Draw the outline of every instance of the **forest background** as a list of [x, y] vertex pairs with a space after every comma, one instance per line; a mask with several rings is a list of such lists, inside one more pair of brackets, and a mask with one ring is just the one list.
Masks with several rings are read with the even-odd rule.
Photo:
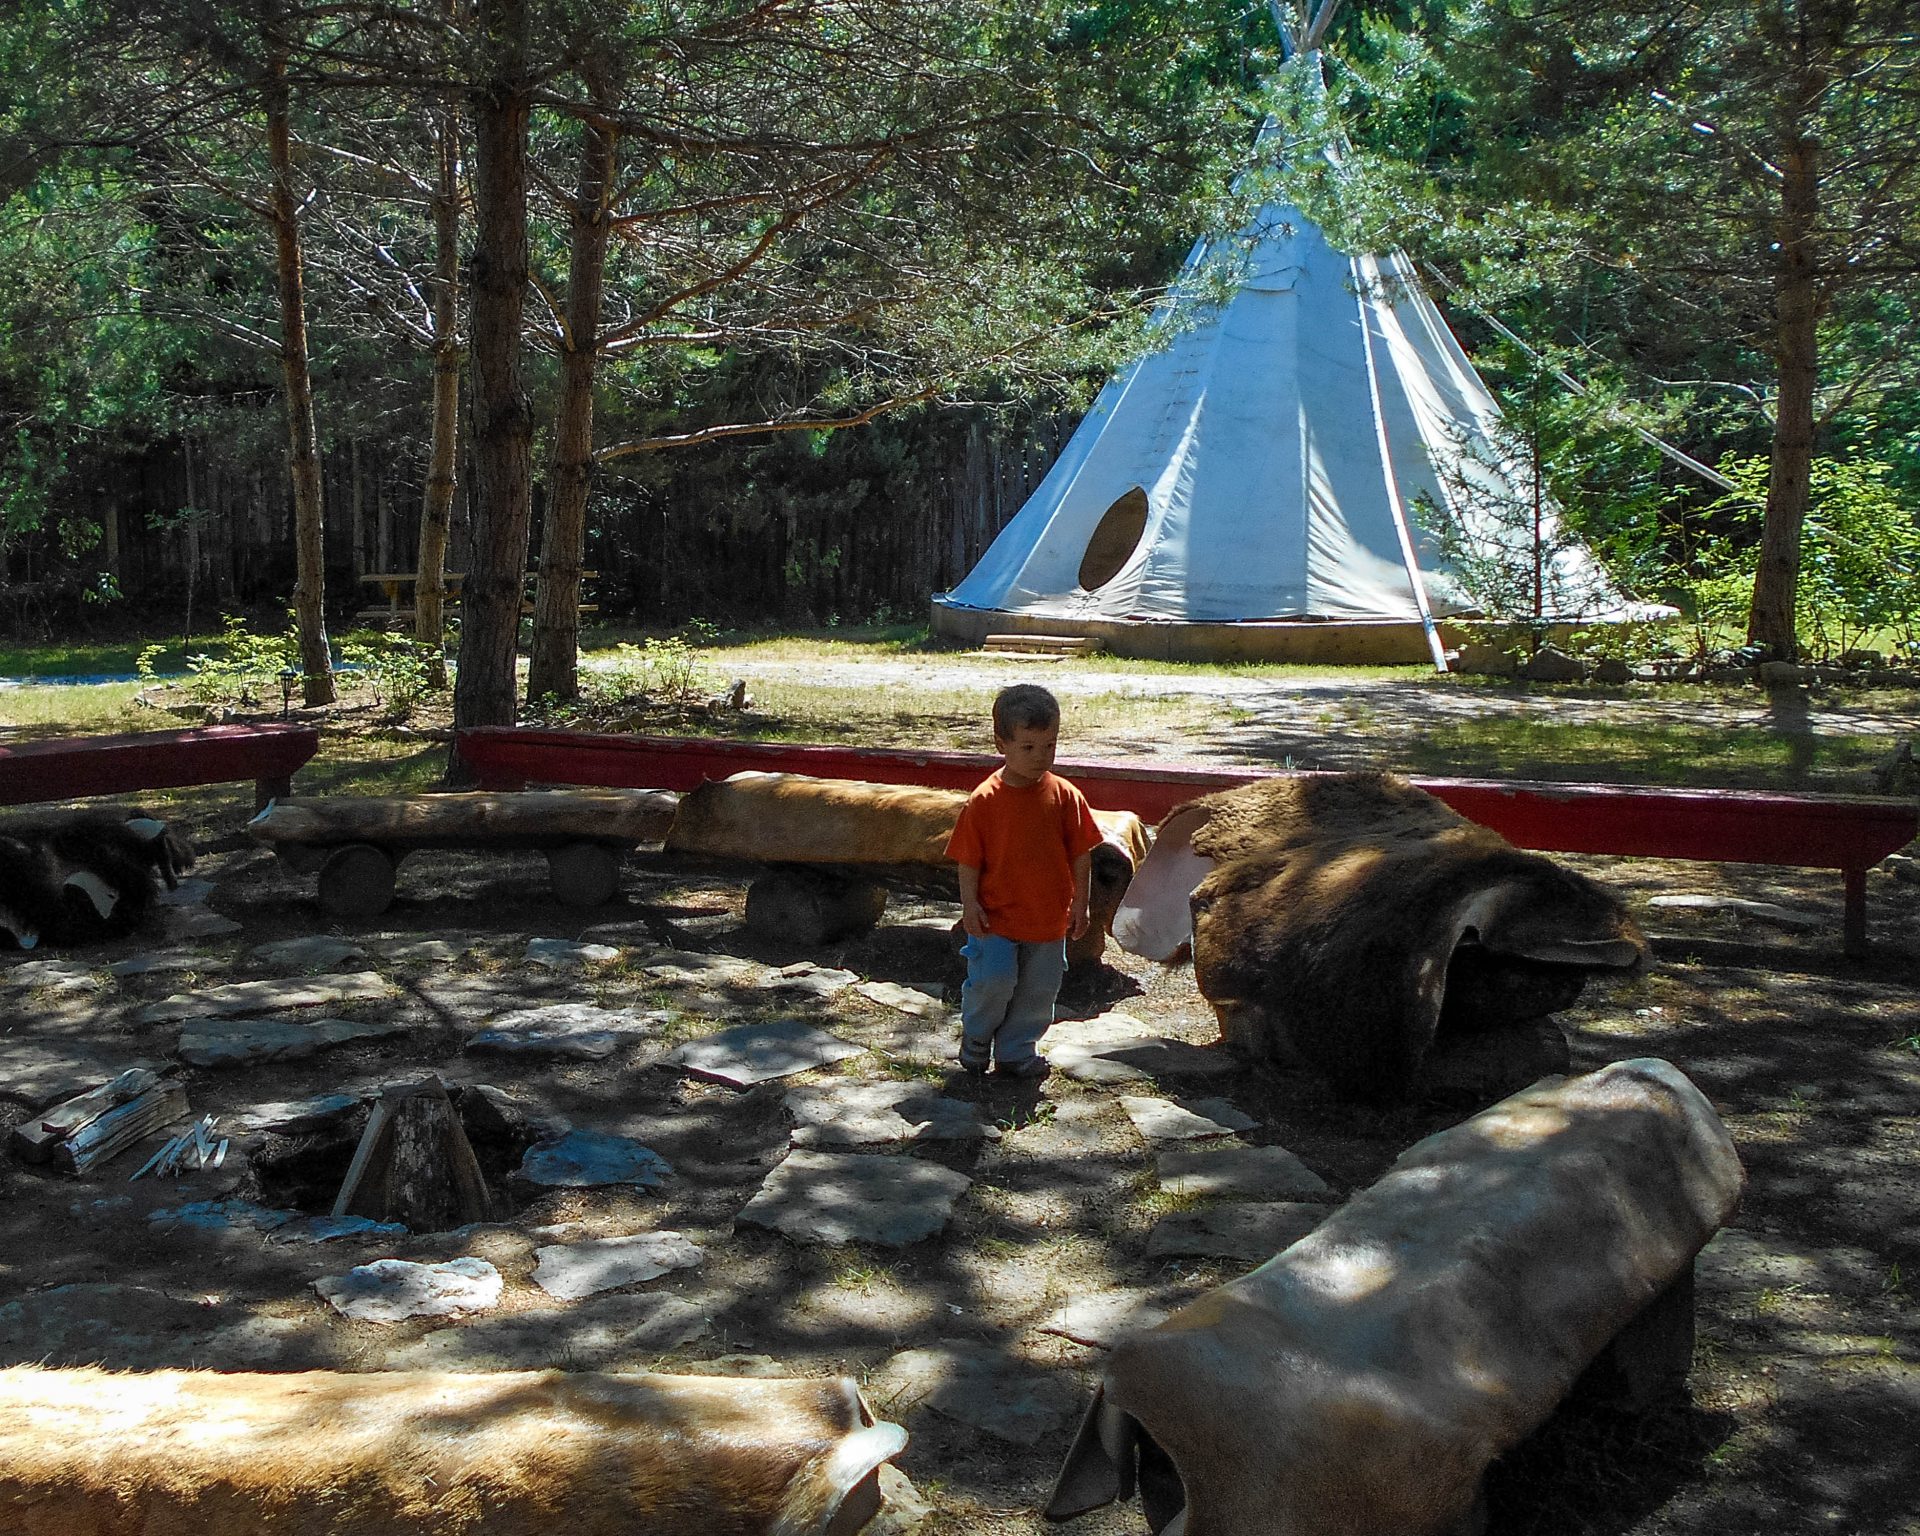
[[[0, 624], [15, 633], [211, 631], [216, 615], [295, 608], [307, 702], [332, 696], [328, 631], [368, 600], [367, 571], [420, 570], [419, 634], [441, 633], [440, 569], [466, 572], [456, 708], [463, 724], [512, 719], [524, 565], [538, 568], [529, 694], [571, 694], [584, 568], [599, 613], [644, 625], [913, 617], [966, 570], [1041, 475], [1094, 388], [1133, 349], [1191, 237], [1284, 196], [1357, 245], [1410, 251], [1508, 408], [1515, 448], [1629, 588], [1734, 620], [1763, 652], [1920, 643], [1920, 34], [1900, 0], [1331, 0], [1313, 13], [1211, 0], [1005, 6], [994, 0], [423, 1], [398, 5], [260, 0], [20, 0], [0, 22]], [[1282, 35], [1325, 32], [1326, 90], [1283, 64]], [[1676, 465], [1651, 435], [1716, 468], [1718, 484]], [[1270, 116], [1287, 131], [1258, 164], [1252, 137]]]

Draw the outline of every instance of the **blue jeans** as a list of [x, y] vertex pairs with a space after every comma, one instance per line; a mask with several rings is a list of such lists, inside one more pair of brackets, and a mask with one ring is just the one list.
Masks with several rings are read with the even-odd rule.
[[1053, 1009], [1066, 967], [1066, 941], [1022, 942], [990, 934], [984, 938], [968, 937], [961, 952], [968, 962], [968, 974], [961, 994], [962, 1059], [983, 1065], [990, 1057], [1007, 1066], [1035, 1058], [1037, 1044], [1053, 1020]]

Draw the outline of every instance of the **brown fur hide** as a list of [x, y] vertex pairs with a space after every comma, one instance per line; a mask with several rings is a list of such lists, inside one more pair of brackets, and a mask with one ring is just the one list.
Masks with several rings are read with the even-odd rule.
[[[1469, 1526], [1485, 1468], [1545, 1421], [1589, 1363], [1658, 1299], [1689, 1282], [1693, 1257], [1736, 1208], [1744, 1179], [1728, 1134], [1707, 1099], [1670, 1063], [1645, 1058], [1532, 1088], [1410, 1148], [1384, 1177], [1267, 1264], [1189, 1304], [1160, 1325], [1120, 1341], [1045, 1513], [1064, 1520], [1140, 1490], [1151, 1525], [1163, 1531], [1185, 1505], [1184, 1536], [1437, 1536]], [[1691, 1312], [1678, 1350], [1683, 1365], [1691, 1350]]]
[[0, 1371], [0, 1530], [11, 1536], [702, 1536], [852, 1536], [878, 1508], [877, 1467], [905, 1445], [904, 1430], [873, 1419], [850, 1380], [763, 1380], [607, 1374], [306, 1373], [277, 1375], [175, 1371], [128, 1375], [26, 1367]]
[[[683, 796], [664, 844], [668, 851], [770, 863], [948, 866], [944, 848], [968, 796], [960, 791], [774, 773], [747, 772], [704, 784]], [[1095, 811], [1105, 842], [1094, 852], [1089, 935], [1069, 948], [1070, 962], [1097, 961], [1115, 909], [1151, 842], [1147, 828], [1133, 812]]]
[[[1571, 1003], [1592, 971], [1636, 969], [1646, 961], [1646, 942], [1614, 892], [1535, 853], [1522, 852], [1405, 781], [1386, 774], [1286, 776], [1198, 800], [1171, 813], [1136, 886], [1151, 885], [1155, 861], [1165, 859], [1176, 881], [1153, 898], [1164, 908], [1188, 879], [1195, 981], [1218, 1015], [1227, 1042], [1256, 1056], [1304, 1060], [1349, 1095], [1373, 1100], [1404, 1096], [1417, 1084], [1422, 1064], [1440, 1031], [1492, 1029], [1539, 1018]], [[1154, 929], [1163, 949], [1174, 934], [1164, 914], [1139, 926]], [[1129, 913], [1122, 911], [1117, 932], [1127, 940]]]

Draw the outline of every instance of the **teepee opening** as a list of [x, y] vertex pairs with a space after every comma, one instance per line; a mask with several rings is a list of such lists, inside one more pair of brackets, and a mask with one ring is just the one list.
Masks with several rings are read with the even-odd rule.
[[1119, 573], [1136, 550], [1144, 534], [1150, 507], [1144, 488], [1136, 485], [1113, 501], [1100, 519], [1088, 541], [1078, 570], [1078, 585], [1090, 593], [1103, 587]]

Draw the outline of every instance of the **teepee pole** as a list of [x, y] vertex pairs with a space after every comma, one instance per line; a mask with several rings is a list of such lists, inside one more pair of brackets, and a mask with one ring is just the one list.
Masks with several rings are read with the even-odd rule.
[[1392, 455], [1367, 306], [1367, 287], [1356, 260], [1350, 260], [1350, 269], [1356, 277], [1356, 301], [1367, 371], [1373, 418], [1385, 487], [1399, 546], [1433, 662], [1438, 673], [1448, 672], [1444, 648], [1440, 639], [1418, 564], [1392, 461]]

